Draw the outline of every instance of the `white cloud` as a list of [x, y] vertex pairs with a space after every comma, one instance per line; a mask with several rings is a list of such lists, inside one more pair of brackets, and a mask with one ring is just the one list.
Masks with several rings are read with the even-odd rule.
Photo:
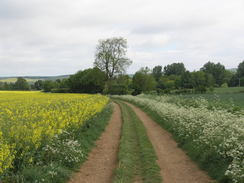
[[128, 56], [134, 61], [133, 65], [129, 68], [129, 72], [134, 72], [141, 67], [146, 66], [152, 67], [156, 65], [165, 65], [177, 61], [184, 62], [189, 70], [199, 69], [206, 61], [222, 62], [227, 68], [237, 67], [238, 63], [244, 59], [244, 20], [244, 0], [238, 0], [233, 1], [225, 0], [207, 0], [203, 1], [199, 0], [138, 0], [126, 0], [122, 1], [114, 0], [7, 0], [0, 0], [0, 75], [52, 75], [73, 73], [80, 69], [91, 67], [93, 63], [95, 48], [98, 40], [115, 36], [122, 36], [128, 39]]

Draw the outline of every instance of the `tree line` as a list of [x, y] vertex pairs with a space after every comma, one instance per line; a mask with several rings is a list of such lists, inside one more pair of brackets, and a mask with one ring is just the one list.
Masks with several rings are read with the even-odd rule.
[[[244, 61], [240, 63], [238, 67], [237, 72], [228, 70], [220, 63], [214, 64], [216, 63], [210, 62], [205, 63], [199, 71], [192, 71], [194, 72], [187, 71], [183, 63], [176, 63], [170, 64], [164, 67], [159, 65], [154, 67], [152, 70], [148, 69], [143, 69], [137, 72], [134, 77], [142, 77], [146, 78], [152, 77], [149, 82], [151, 86], [148, 88], [146, 88], [147, 85], [140, 84], [136, 87], [137, 93], [145, 92], [146, 91], [155, 90], [159, 93], [203, 93], [208, 91], [212, 91], [216, 87], [225, 87], [244, 86]], [[145, 78], [140, 80], [146, 80]]]
[[127, 43], [126, 39], [119, 37], [120, 38], [115, 38], [100, 40], [96, 48], [94, 66], [95, 67], [79, 71], [68, 78], [63, 79], [59, 79], [55, 81], [47, 80], [39, 80], [30, 85], [24, 78], [18, 78], [15, 83], [0, 82], [0, 89], [5, 90], [43, 90], [44, 92], [83, 93], [123, 94], [131, 94], [136, 95], [143, 92], [172, 93], [202, 93], [213, 90], [216, 87], [225, 87], [244, 86], [244, 61], [239, 64], [236, 72], [228, 70], [220, 63], [208, 62], [204, 64], [200, 70], [191, 72], [186, 69], [183, 63], [177, 62], [164, 66], [160, 65], [156, 66], [152, 69], [144, 67], [139, 70], [133, 75], [126, 75], [126, 70], [133, 62], [126, 56], [127, 48]]

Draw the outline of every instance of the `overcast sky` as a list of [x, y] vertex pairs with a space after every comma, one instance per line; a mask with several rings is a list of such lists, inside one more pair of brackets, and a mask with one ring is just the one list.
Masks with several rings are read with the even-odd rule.
[[0, 76], [21, 75], [53, 75], [70, 74], [74, 73], [78, 70], [85, 69], [93, 66], [94, 56], [95, 49], [99, 39], [103, 39], [117, 36], [121, 36], [127, 39], [128, 43], [128, 56], [133, 62], [127, 73], [133, 73], [141, 67], [146, 66], [153, 67], [156, 65], [166, 65], [175, 62], [183, 62], [190, 71], [199, 69], [202, 65], [208, 61], [219, 62], [223, 63], [227, 68], [235, 68], [244, 58], [244, 0], [118, 0], [0, 0]]

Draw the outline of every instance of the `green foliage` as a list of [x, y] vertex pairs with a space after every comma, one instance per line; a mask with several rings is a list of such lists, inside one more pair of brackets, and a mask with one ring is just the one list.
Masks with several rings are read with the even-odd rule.
[[[165, 67], [164, 68], [164, 73], [163, 77], [161, 71], [162, 67], [158, 66], [154, 67], [152, 75], [153, 75], [156, 80], [156, 85], [158, 94], [159, 93], [190, 93], [194, 92], [199, 93], [204, 93], [208, 90], [214, 87], [214, 79], [212, 75], [206, 72], [196, 71], [192, 72], [186, 71], [185, 67], [183, 63], [174, 63]], [[228, 75], [229, 79], [232, 75]], [[137, 92], [135, 93], [141, 93], [139, 92], [141, 91]], [[229, 71], [228, 74], [230, 74]]]
[[183, 63], [175, 63], [168, 65], [164, 67], [164, 73], [166, 76], [173, 75], [181, 75], [186, 71], [185, 67]]
[[[2, 79], [3, 81], [7, 81], [5, 82], [1, 82], [0, 80], [0, 90], [43, 90], [46, 92], [51, 92], [52, 90], [57, 91], [59, 90], [57, 89], [61, 89], [60, 91], [62, 92], [62, 89], [65, 89], [69, 88], [68, 83], [67, 75], [62, 76], [44, 77], [35, 76], [31, 77], [19, 78], [12, 78]], [[45, 83], [45, 87], [44, 89], [44, 85]]]
[[228, 84], [227, 83], [223, 83], [221, 86], [221, 88], [228, 88]]
[[0, 90], [15, 90], [15, 88], [13, 87], [15, 87], [14, 83], [0, 82]]
[[12, 83], [14, 82], [0, 82], [0, 90], [30, 90], [30, 86], [26, 79], [22, 78], [23, 77], [18, 77], [16, 81], [17, 82]]
[[68, 88], [54, 88], [50, 90], [52, 91], [50, 92], [55, 93], [70, 93], [70, 89]]
[[239, 78], [244, 77], [244, 61], [243, 61], [238, 65], [237, 74], [237, 75]]
[[[69, 82], [68, 78], [65, 78], [61, 80], [59, 79], [60, 80], [59, 84], [59, 88], [69, 88]], [[56, 82], [58, 81], [57, 79]]]
[[43, 81], [41, 80], [39, 80], [35, 82], [34, 85], [34, 89], [38, 90], [42, 90], [43, 88]]
[[14, 89], [17, 90], [30, 90], [30, 87], [28, 83], [24, 78], [18, 77], [16, 82], [14, 84]]
[[225, 66], [219, 63], [216, 64], [212, 62], [207, 62], [201, 69], [201, 71], [206, 72], [204, 73], [212, 74], [213, 78], [214, 78], [215, 82], [218, 86], [221, 86], [225, 81], [226, 83], [227, 70], [226, 72]]
[[131, 78], [127, 75], [120, 75], [116, 77], [111, 79], [106, 82], [105, 87], [103, 92], [104, 94], [119, 95], [130, 94], [131, 92], [129, 87], [131, 84]]
[[170, 89], [170, 90], [175, 88], [175, 80], [168, 78], [170, 77], [164, 76], [160, 78], [158, 82], [158, 86], [156, 87], [163, 89]]
[[135, 94], [136, 95], [142, 93], [140, 92], [144, 92], [154, 90], [156, 89], [156, 82], [154, 78], [151, 74], [143, 73], [145, 72], [138, 71], [133, 77], [132, 82], [132, 86], [134, 90], [135, 90], [133, 94]]
[[229, 87], [229, 85], [231, 80], [234, 75], [236, 75], [236, 73], [232, 71], [228, 70], [226, 70], [225, 75], [224, 83], [227, 83]]
[[162, 70], [162, 66], [158, 65], [159, 66], [155, 66], [153, 69], [152, 74], [154, 77], [156, 81], [160, 81], [159, 80], [163, 73]]
[[244, 77], [240, 78], [239, 82], [240, 86], [242, 86], [243, 88], [244, 84]]
[[136, 178], [143, 181], [145, 183], [159, 183], [162, 181], [160, 175], [160, 169], [156, 162], [157, 158], [152, 145], [147, 135], [146, 130], [142, 123], [138, 118], [133, 110], [127, 105], [118, 101], [119, 105], [120, 104], [122, 111], [123, 125], [118, 159], [119, 159], [118, 166], [116, 170], [115, 175], [114, 183], [131, 183], [135, 182]]
[[229, 81], [228, 83], [230, 87], [234, 87], [239, 85], [239, 79], [237, 74], [236, 74], [232, 75], [232, 76]]
[[105, 73], [98, 68], [96, 67], [92, 69], [87, 69], [83, 71], [79, 71], [75, 74], [69, 77], [69, 85], [71, 92], [80, 93], [100, 93], [103, 91], [105, 83], [106, 77]]
[[45, 80], [43, 83], [43, 91], [46, 92], [51, 92], [52, 89], [57, 88], [58, 84], [54, 81], [49, 80]]
[[192, 74], [188, 71], [184, 72], [181, 76], [181, 81], [180, 86], [183, 88], [189, 88], [187, 89], [193, 88], [193, 79]]
[[[205, 73], [201, 71], [193, 72], [186, 71], [180, 76], [176, 75], [162, 76], [157, 83], [157, 86], [159, 93], [191, 93], [194, 91], [198, 93], [205, 93], [208, 89], [209, 88], [213, 87], [214, 81], [213, 82], [213, 77], [209, 74]], [[164, 90], [165, 91], [160, 91], [160, 90]]]
[[115, 84], [108, 84], [104, 91], [104, 94], [118, 95], [122, 95], [129, 94], [128, 89], [125, 85], [119, 84], [113, 83]]
[[211, 75], [202, 71], [198, 71], [196, 72], [192, 72], [193, 83], [192, 83], [193, 85], [193, 89], [194, 87], [196, 92], [205, 93], [207, 90], [207, 88], [213, 86], [213, 79]]

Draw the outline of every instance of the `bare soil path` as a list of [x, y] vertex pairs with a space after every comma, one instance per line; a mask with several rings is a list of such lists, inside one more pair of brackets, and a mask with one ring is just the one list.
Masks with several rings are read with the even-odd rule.
[[122, 122], [121, 119], [121, 112], [119, 107], [117, 104], [113, 104], [114, 106], [114, 111], [108, 125], [98, 141], [96, 142], [96, 146], [90, 153], [86, 162], [80, 168], [79, 172], [75, 173], [69, 183], [108, 183], [112, 182], [114, 171], [117, 165], [117, 154], [119, 146], [121, 127]]
[[163, 178], [163, 183], [207, 183], [212, 182], [211, 178], [207, 174], [207, 173], [199, 169], [197, 165], [193, 162], [190, 159], [183, 150], [180, 149], [175, 141], [172, 137], [170, 133], [169, 133], [161, 127], [155, 122], [144, 112], [140, 109], [131, 104], [127, 103], [133, 109], [139, 118], [143, 123], [147, 131], [148, 136], [154, 148], [158, 158], [158, 164], [161, 169], [161, 175]]

